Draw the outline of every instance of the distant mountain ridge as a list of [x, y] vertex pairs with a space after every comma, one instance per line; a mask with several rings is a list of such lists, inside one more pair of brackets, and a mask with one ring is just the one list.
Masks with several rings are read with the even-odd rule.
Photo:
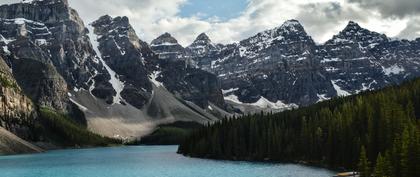
[[[190, 50], [186, 58], [193, 56], [193, 60], [197, 67], [217, 75], [221, 81], [227, 103], [247, 105], [267, 100], [270, 103], [280, 102], [289, 107], [295, 105], [305, 106], [338, 96], [346, 96], [368, 90], [374, 90], [420, 76], [419, 68], [420, 64], [419, 44], [420, 38], [412, 41], [406, 40], [390, 39], [385, 35], [363, 28], [355, 22], [351, 21], [341, 32], [323, 44], [316, 44], [313, 40], [305, 31], [303, 26], [296, 20], [288, 20], [282, 25], [276, 28], [262, 32], [240, 42], [226, 45], [218, 45], [210, 50]], [[202, 46], [197, 48], [205, 48], [209, 46], [215, 46], [210, 39], [206, 39]], [[195, 41], [188, 49], [196, 45]]]

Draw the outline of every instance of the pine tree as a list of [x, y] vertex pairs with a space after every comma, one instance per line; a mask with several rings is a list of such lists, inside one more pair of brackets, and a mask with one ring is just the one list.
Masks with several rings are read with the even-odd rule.
[[360, 177], [370, 177], [370, 163], [368, 159], [367, 158], [366, 151], [364, 146], [362, 146], [361, 149], [359, 161], [358, 165], [358, 169], [360, 173]]
[[390, 170], [390, 166], [388, 160], [387, 161], [386, 157], [382, 157], [381, 153], [380, 152], [377, 158], [376, 163], [376, 164], [373, 176], [376, 177], [388, 177], [390, 176], [389, 172]]

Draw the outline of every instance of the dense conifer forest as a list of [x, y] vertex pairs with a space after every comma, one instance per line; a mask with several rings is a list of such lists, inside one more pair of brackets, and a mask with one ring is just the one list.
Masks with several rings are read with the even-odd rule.
[[356, 170], [360, 172], [362, 177], [368, 176], [383, 177], [420, 177], [420, 78], [397, 86], [393, 86], [377, 91], [372, 91], [353, 96], [338, 98], [323, 102], [307, 107], [275, 114], [260, 114], [250, 115], [238, 118], [230, 118], [207, 126], [198, 130], [189, 136], [179, 147], [178, 152], [187, 156], [219, 159], [288, 162], [303, 162], [327, 166], [333, 168], [344, 168], [348, 170]]
[[101, 146], [105, 146], [118, 145], [124, 143], [120, 140], [111, 138], [104, 137], [91, 132], [85, 127], [81, 124], [75, 121], [67, 115], [62, 113], [57, 112], [49, 108], [41, 107], [39, 110], [39, 122], [36, 126], [36, 134], [41, 137], [48, 141], [63, 147], [84, 147]]

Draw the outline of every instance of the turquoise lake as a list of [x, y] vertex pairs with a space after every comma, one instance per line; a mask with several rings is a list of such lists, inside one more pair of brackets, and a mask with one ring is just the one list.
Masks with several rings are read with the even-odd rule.
[[51, 151], [39, 154], [8, 156], [0, 156], [0, 177], [220, 177], [325, 177], [329, 177], [333, 176], [334, 172], [324, 169], [292, 164], [279, 164], [263, 163], [241, 162], [222, 161], [190, 158], [176, 154], [177, 146], [129, 146], [127, 147], [120, 147], [70, 150], [63, 150]]

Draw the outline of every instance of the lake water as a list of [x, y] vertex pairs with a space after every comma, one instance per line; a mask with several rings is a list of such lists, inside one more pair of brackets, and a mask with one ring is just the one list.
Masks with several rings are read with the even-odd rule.
[[71, 150], [64, 150], [50, 151], [46, 153], [26, 155], [6, 156], [0, 156], [0, 177], [331, 177], [334, 173], [324, 169], [291, 164], [278, 164], [224, 161], [210, 160], [191, 158], [176, 154], [177, 146], [131, 146], [129, 147], [120, 147], [89, 149]]

